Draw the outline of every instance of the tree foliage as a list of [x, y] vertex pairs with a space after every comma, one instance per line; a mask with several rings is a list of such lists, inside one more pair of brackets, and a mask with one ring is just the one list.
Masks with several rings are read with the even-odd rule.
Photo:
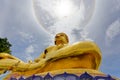
[[11, 54], [10, 46], [11, 47], [12, 46], [9, 42], [7, 38], [0, 38], [0, 53], [3, 52]]

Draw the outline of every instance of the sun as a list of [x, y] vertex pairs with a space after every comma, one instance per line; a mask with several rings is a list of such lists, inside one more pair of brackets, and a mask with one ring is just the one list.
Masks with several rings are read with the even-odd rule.
[[69, 16], [73, 14], [73, 8], [75, 8], [74, 4], [69, 0], [61, 0], [56, 4], [55, 9], [55, 13], [57, 17], [61, 18]]
[[95, 0], [33, 0], [33, 10], [35, 17], [35, 19], [39, 22], [40, 26], [40, 27], [44, 27], [42, 28], [47, 32], [51, 34], [55, 34], [59, 32], [64, 32], [70, 35], [73, 35], [73, 33], [78, 33], [83, 30], [90, 20], [94, 12], [95, 6]]

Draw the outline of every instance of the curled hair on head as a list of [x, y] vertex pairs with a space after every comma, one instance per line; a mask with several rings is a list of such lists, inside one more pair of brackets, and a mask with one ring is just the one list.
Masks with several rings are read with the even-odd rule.
[[[61, 33], [56, 34], [55, 38], [57, 35], [64, 35], [66, 39], [67, 43], [69, 43], [69, 41], [68, 37], [66, 33], [61, 32]], [[56, 45], [56, 40], [55, 43]]]

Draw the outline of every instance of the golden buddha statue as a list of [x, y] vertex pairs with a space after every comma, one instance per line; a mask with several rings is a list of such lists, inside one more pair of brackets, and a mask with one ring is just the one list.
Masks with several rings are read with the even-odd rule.
[[60, 33], [56, 34], [54, 43], [56, 44], [53, 46], [51, 46], [45, 49], [43, 53], [41, 54], [39, 58], [35, 59], [35, 62], [38, 62], [39, 60], [39, 59], [48, 57], [49, 56], [53, 56], [50, 54], [53, 54], [58, 50], [62, 48], [67, 46], [69, 42], [68, 36], [64, 33]]
[[41, 53], [40, 57], [36, 58], [33, 62], [27, 63], [26, 63], [19, 59], [13, 56], [6, 53], [0, 53], [0, 74], [4, 73], [6, 71], [11, 71], [11, 72], [5, 79], [11, 78], [10, 77], [10, 76], [18, 74], [17, 75], [16, 77], [22, 76], [20, 75], [29, 76], [35, 74], [39, 74], [43, 75], [48, 72], [50, 72], [54, 74], [63, 72], [67, 71], [65, 72], [77, 73], [81, 73], [86, 71], [90, 73], [104, 74], [98, 70], [101, 62], [101, 53], [99, 48], [94, 42], [88, 41], [81, 41], [73, 44], [69, 44], [69, 40], [67, 35], [64, 33], [60, 33], [56, 34], [54, 43], [56, 44], [45, 49], [43, 53]]

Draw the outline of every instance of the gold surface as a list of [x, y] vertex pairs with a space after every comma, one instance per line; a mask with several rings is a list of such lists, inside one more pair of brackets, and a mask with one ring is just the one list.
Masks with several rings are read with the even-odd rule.
[[35, 61], [32, 62], [30, 61], [27, 63], [13, 56], [6, 53], [0, 53], [0, 74], [2, 74], [6, 71], [11, 71], [11, 74], [10, 72], [9, 77], [13, 75], [17, 75], [16, 77], [23, 75], [25, 76], [29, 76], [31, 75], [40, 73], [41, 74], [45, 72], [53, 72], [58, 70], [58, 72], [55, 72], [55, 74], [60, 72], [65, 72], [71, 71], [76, 73], [78, 69], [79, 70], [81, 74], [81, 72], [85, 72], [95, 73], [97, 72], [101, 74], [98, 70], [101, 62], [101, 53], [99, 48], [94, 42], [88, 41], [82, 41], [72, 44], [68, 44], [69, 41], [67, 35], [64, 35], [64, 33], [59, 33], [61, 34], [57, 34], [55, 38], [55, 45], [49, 47], [45, 49], [46, 50], [42, 53], [41, 53], [40, 57], [36, 58]]

